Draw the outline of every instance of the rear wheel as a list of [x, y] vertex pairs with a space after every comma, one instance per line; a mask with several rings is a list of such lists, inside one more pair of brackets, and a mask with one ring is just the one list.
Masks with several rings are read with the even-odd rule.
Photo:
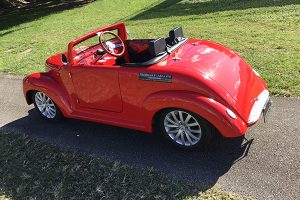
[[206, 143], [208, 142], [208, 138], [210, 138], [212, 131], [212, 126], [205, 120], [199, 116], [192, 112], [179, 109], [168, 109], [161, 114], [159, 119], [159, 123], [160, 131], [165, 138], [176, 146], [182, 149], [188, 150], [197, 149], [205, 147]]
[[57, 106], [51, 98], [44, 93], [39, 91], [35, 91], [37, 92], [34, 92], [32, 98], [36, 109], [40, 114], [43, 118], [49, 121], [57, 121], [61, 120], [62, 116], [61, 112]]

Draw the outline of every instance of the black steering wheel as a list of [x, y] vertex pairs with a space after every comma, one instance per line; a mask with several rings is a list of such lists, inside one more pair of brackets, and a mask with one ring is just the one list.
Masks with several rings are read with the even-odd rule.
[[[99, 39], [100, 45], [107, 54], [117, 57], [120, 57], [124, 55], [125, 51], [125, 47], [124, 43], [120, 37], [116, 34], [110, 31], [104, 31], [99, 34]], [[109, 35], [113, 36], [114, 43], [110, 41], [113, 39], [111, 39], [106, 41], [104, 38], [104, 35]]]

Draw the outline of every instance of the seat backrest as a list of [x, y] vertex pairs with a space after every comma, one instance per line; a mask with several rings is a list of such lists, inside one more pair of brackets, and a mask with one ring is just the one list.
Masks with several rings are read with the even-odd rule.
[[161, 38], [160, 38], [153, 40], [149, 42], [149, 46], [148, 50], [153, 57], [159, 56], [160, 55], [166, 52], [166, 43], [165, 39]]
[[145, 62], [166, 52], [166, 44], [165, 39], [161, 38], [157, 38], [159, 39], [145, 39], [137, 40], [139, 39], [131, 40], [126, 40], [125, 45], [126, 45], [126, 49], [125, 58], [126, 63], [134, 63]]
[[169, 37], [167, 38], [166, 39], [167, 44], [171, 46], [175, 45], [176, 44], [182, 40], [183, 39], [184, 39], [183, 31], [181, 27], [177, 27], [173, 29], [169, 32]]
[[125, 45], [126, 45], [125, 60], [126, 64], [127, 63], [144, 62], [150, 55], [148, 51], [149, 46], [149, 42], [152, 40], [146, 39], [135, 39], [133, 40], [126, 40]]

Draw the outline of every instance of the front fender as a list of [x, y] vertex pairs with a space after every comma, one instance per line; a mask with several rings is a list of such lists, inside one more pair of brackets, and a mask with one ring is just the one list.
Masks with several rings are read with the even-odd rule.
[[41, 73], [37, 72], [26, 76], [23, 80], [23, 92], [27, 102], [29, 105], [31, 102], [29, 98], [28, 100], [28, 93], [32, 91], [39, 91], [43, 92], [49, 96], [56, 104], [62, 112], [63, 116], [68, 116], [72, 112], [71, 107], [71, 102], [65, 90], [53, 76], [53, 74], [49, 72]]
[[152, 119], [156, 113], [163, 109], [170, 108], [179, 108], [193, 112], [205, 119], [209, 122], [225, 137], [238, 137], [244, 135], [248, 127], [244, 121], [237, 115], [237, 119], [233, 119], [228, 116], [226, 112], [226, 107], [222, 104], [212, 99], [193, 92], [179, 91], [165, 91], [161, 92], [155, 93], [146, 98], [143, 104], [143, 108], [145, 109], [146, 113], [151, 113], [145, 116], [146, 118], [146, 122], [151, 122], [145, 126], [149, 127], [148, 128], [152, 127]]

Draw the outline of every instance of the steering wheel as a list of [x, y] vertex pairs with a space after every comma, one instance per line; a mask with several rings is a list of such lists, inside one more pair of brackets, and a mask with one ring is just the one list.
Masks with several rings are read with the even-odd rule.
[[[122, 57], [125, 52], [125, 47], [124, 43], [120, 37], [116, 34], [110, 31], [104, 31], [99, 34], [99, 41], [100, 45], [107, 54], [117, 57]], [[108, 40], [108, 41], [105, 40], [104, 35], [109, 35], [113, 36], [116, 43], [114, 43]]]

